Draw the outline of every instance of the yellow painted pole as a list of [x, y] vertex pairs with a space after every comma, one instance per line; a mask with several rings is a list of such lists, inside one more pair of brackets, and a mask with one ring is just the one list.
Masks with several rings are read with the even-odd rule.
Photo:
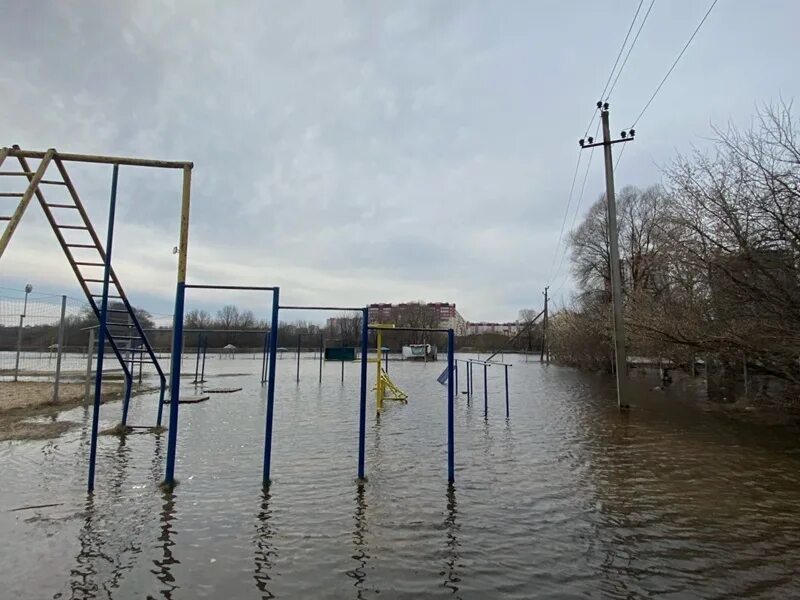
[[183, 170], [183, 181], [179, 245], [178, 280], [179, 283], [185, 283], [187, 266], [189, 225], [190, 201], [192, 168], [187, 166]]

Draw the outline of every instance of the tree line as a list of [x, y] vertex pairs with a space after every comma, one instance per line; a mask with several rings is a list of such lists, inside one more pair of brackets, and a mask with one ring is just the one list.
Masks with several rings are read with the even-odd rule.
[[[783, 400], [794, 402], [800, 387], [800, 139], [791, 104], [779, 103], [760, 108], [750, 128], [714, 129], [713, 150], [677, 156], [664, 170], [663, 183], [646, 188], [626, 187], [618, 193], [618, 225], [625, 319], [630, 355], [660, 357], [688, 370], [702, 362], [717, 379], [720, 394], [733, 398], [747, 374], [762, 377]], [[612, 370], [609, 255], [605, 196], [600, 197], [570, 236], [571, 265], [578, 291], [571, 304], [551, 317], [551, 351], [557, 360], [582, 367]], [[766, 382], [761, 388], [743, 391], [768, 394]]]
[[[210, 349], [220, 349], [230, 344], [240, 350], [255, 351], [263, 349], [265, 333], [268, 329], [267, 319], [258, 319], [252, 311], [240, 309], [234, 305], [225, 305], [214, 314], [202, 309], [194, 309], [187, 312], [184, 319], [184, 348], [192, 348], [205, 343]], [[304, 320], [279, 323], [278, 346], [293, 349], [299, 344], [306, 349], [319, 348], [321, 336], [326, 346], [360, 346], [362, 317], [360, 313], [343, 313], [336, 316], [327, 328]], [[392, 308], [390, 316], [381, 320], [399, 327], [436, 328], [440, 326], [440, 316], [434, 308], [419, 300]], [[79, 314], [65, 316], [65, 346], [69, 351], [84, 350], [89, 342], [89, 329], [98, 327], [98, 321], [88, 304]], [[447, 342], [445, 334], [413, 331], [397, 331], [385, 330], [382, 335], [382, 344], [394, 351], [399, 351], [404, 344], [431, 343], [444, 352]], [[28, 351], [50, 351], [57, 342], [59, 323], [53, 323], [23, 326], [22, 349]], [[158, 327], [147, 310], [135, 306], [134, 311], [152, 346], [157, 352], [168, 352], [172, 343], [171, 326]], [[489, 352], [507, 346], [508, 338], [498, 333], [455, 337], [457, 349]], [[508, 348], [512, 351], [538, 351], [541, 343], [541, 325], [538, 324]], [[10, 351], [16, 349], [18, 326], [0, 326], [0, 350]], [[108, 315], [109, 324], [127, 325], [127, 314], [111, 311]], [[122, 303], [111, 301], [108, 308], [119, 310], [124, 308]], [[369, 337], [370, 348], [375, 346], [376, 337], [374, 330]], [[522, 310], [519, 317], [524, 320], [534, 310]]]

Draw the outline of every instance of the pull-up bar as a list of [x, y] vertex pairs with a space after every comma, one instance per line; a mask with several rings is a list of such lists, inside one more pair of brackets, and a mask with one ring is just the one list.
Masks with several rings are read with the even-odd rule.
[[[364, 479], [365, 436], [366, 424], [367, 367], [368, 341], [368, 307], [345, 307], [292, 305], [280, 306], [277, 302], [273, 308], [275, 316], [275, 329], [277, 329], [278, 310], [303, 310], [360, 312], [362, 317], [360, 381], [359, 404], [359, 441], [358, 474], [359, 479]], [[269, 484], [269, 469], [265, 446], [264, 484]]]
[[263, 482], [268, 484], [270, 475], [274, 411], [275, 383], [280, 287], [221, 285], [186, 284], [180, 277], [185, 275], [185, 269], [179, 273], [178, 293], [176, 297], [176, 306], [173, 329], [172, 369], [170, 374], [171, 380], [170, 414], [166, 471], [164, 485], [175, 486], [174, 474], [177, 443], [180, 379], [180, 355], [182, 349], [184, 300], [186, 289], [237, 290], [248, 291], [265, 291], [272, 292], [271, 324], [269, 335], [268, 379], [263, 468]]
[[191, 284], [186, 284], [185, 289], [202, 289], [225, 290], [257, 291], [274, 291], [280, 288], [275, 287], [251, 286], [225, 285], [213, 285]]
[[322, 383], [323, 362], [324, 344], [324, 333], [315, 334], [317, 333], [297, 333], [297, 346], [296, 369], [296, 383], [299, 384], [300, 378], [300, 363], [301, 341], [303, 337], [308, 337], [312, 336], [314, 337], [319, 336], [320, 347], [319, 348], [320, 353], [319, 360], [319, 383]]
[[468, 402], [472, 395], [474, 389], [473, 376], [473, 365], [477, 364], [483, 366], [484, 392], [484, 416], [488, 418], [488, 383], [487, 368], [490, 366], [501, 366], [504, 368], [505, 388], [505, 400], [506, 418], [510, 417], [509, 408], [508, 368], [513, 365], [509, 363], [500, 362], [496, 362], [488, 360], [472, 359], [461, 359], [466, 365], [466, 374], [467, 398]]
[[328, 311], [355, 311], [360, 312], [365, 309], [362, 307], [340, 307], [318, 306], [309, 306], [295, 305], [293, 306], [280, 306], [280, 309], [285, 310], [305, 310]]

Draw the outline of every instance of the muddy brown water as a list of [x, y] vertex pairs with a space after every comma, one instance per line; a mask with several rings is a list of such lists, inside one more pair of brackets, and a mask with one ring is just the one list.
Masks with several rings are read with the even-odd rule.
[[[91, 411], [80, 407], [50, 418], [79, 424], [52, 440], [0, 442], [0, 597], [5, 598], [639, 598], [800, 598], [800, 450], [795, 430], [745, 423], [698, 409], [677, 390], [658, 394], [639, 381], [631, 413], [618, 414], [611, 378], [518, 360], [510, 370], [510, 420], [504, 416], [501, 370], [489, 371], [489, 418], [483, 415], [482, 375], [475, 380], [476, 396], [470, 403], [460, 393], [456, 410], [456, 485], [446, 483], [445, 388], [435, 381], [444, 364], [391, 363], [390, 376], [411, 395], [408, 405], [390, 404], [380, 418], [368, 411], [367, 484], [357, 486], [357, 365], [347, 365], [343, 386], [338, 365], [326, 366], [323, 385], [318, 385], [315, 362], [304, 362], [301, 383], [295, 385], [293, 363], [279, 360], [272, 487], [265, 493], [260, 484], [265, 401], [257, 363], [210, 365], [209, 385], [242, 386], [242, 392], [215, 396], [203, 404], [182, 406], [177, 471], [180, 484], [172, 493], [160, 491], [166, 446], [166, 435], [101, 436], [99, 443], [97, 492], [90, 498], [85, 489]], [[156, 415], [153, 395], [135, 398], [132, 422], [150, 425]], [[101, 427], [112, 426], [119, 416], [120, 404], [103, 405]], [[214, 372], [253, 372], [215, 380]]]

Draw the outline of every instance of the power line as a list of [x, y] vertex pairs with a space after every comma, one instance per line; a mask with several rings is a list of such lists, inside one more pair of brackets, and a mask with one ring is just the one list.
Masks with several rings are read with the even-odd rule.
[[606, 92], [610, 83], [628, 40], [639, 13], [643, 4], [644, 0], [640, 0], [635, 13], [618, 54], [607, 81], [600, 96], [601, 99], [605, 98]]
[[690, 37], [653, 93], [631, 126], [632, 129], [639, 121], [651, 104], [678, 63], [708, 17], [719, 0], [713, 0], [709, 8]]
[[[644, 2], [644, 0], [640, 0], [613, 65], [601, 94], [600, 99], [604, 98], [611, 82], [614, 77], [617, 67], [625, 49]], [[565, 226], [568, 217], [580, 164], [581, 158], [581, 153], [579, 152], [573, 176], [567, 203], [561, 228], [555, 249], [550, 269], [550, 274], [553, 275], [553, 268], [558, 257]], [[645, 21], [646, 21], [655, 0], [651, 0], [651, 3], [646, 14], [626, 55], [622, 65], [614, 80], [615, 85], [624, 66], [638, 38]], [[593, 111], [592, 116], [587, 126], [584, 137], [587, 137], [588, 133], [592, 126], [597, 115], [599, 108]], [[559, 262], [559, 269], [566, 251], [566, 248]], [[589, 164], [591, 163], [591, 157], [594, 153], [590, 153]], [[586, 177], [585, 175], [583, 184], [585, 188]], [[599, 122], [597, 131], [599, 132]], [[582, 198], [583, 190], [580, 194]]]
[[[593, 148], [589, 155], [579, 195], [575, 207], [570, 227], [570, 230], [574, 229], [576, 219], [579, 212], [584, 194], [594, 152]], [[567, 251], [566, 244], [562, 253], [553, 279], [555, 280], [560, 273]], [[598, 122], [594, 137], [596, 138], [599, 133], [600, 126], [600, 122]], [[557, 291], [563, 286], [563, 281], [562, 284]]]
[[622, 144], [622, 146], [615, 162], [614, 167], [614, 172], [616, 175], [616, 170], [619, 165], [620, 162], [625, 149], [627, 146], [627, 144]]
[[[641, 8], [644, 0], [640, 0], [630, 25], [609, 75], [603, 90], [600, 95], [600, 99], [605, 99], [609, 84], [614, 76], [615, 71], [626, 45]], [[592, 114], [592, 116], [585, 130], [584, 137], [586, 137], [592, 126], [600, 108], [597, 108]], [[625, 60], [627, 62], [627, 55]]]
[[558, 253], [563, 236], [564, 230], [573, 196], [576, 181], [581, 160], [581, 153], [579, 152], [575, 167], [566, 207], [558, 239], [554, 252], [553, 258], [550, 269], [550, 274], [552, 275], [555, 265]]
[[611, 86], [605, 99], [606, 101], [610, 97], [619, 79], [619, 78], [625, 67], [633, 49], [635, 46], [641, 32], [650, 14], [656, 0], [651, 0], [650, 4], [641, 22], [634, 38]]

